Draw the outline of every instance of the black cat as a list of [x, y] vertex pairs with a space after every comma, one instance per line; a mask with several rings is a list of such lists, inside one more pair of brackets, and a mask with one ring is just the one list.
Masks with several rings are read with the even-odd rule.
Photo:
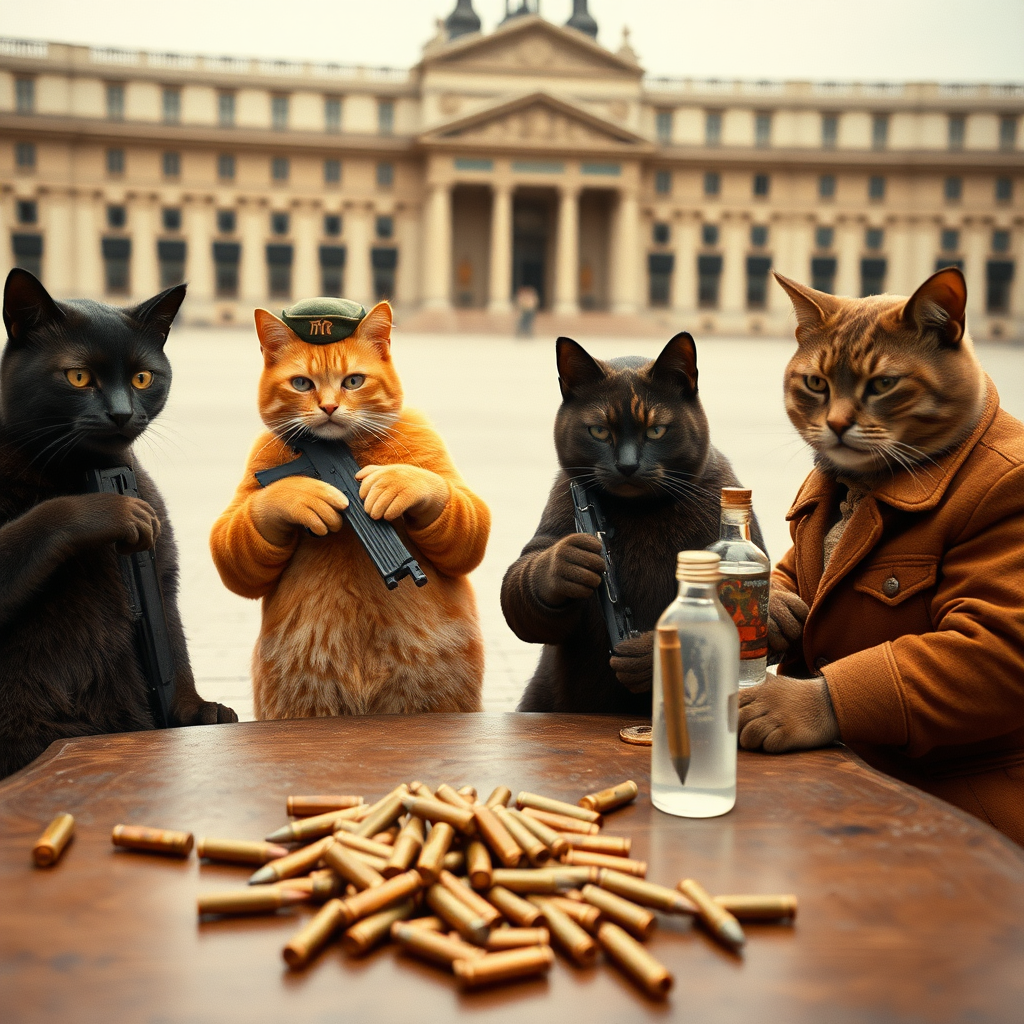
[[[692, 336], [683, 332], [671, 339], [655, 362], [632, 356], [598, 362], [573, 340], [559, 337], [555, 347], [563, 402], [555, 421], [555, 447], [561, 467], [535, 535], [504, 576], [501, 603], [509, 627], [523, 640], [546, 645], [518, 707], [518, 711], [618, 713], [650, 716], [654, 625], [676, 594], [675, 567], [678, 550], [705, 548], [719, 538], [721, 487], [739, 485], [729, 461], [710, 444], [707, 419], [698, 396], [696, 350]], [[610, 657], [608, 634], [596, 591], [604, 565], [598, 540], [575, 530], [569, 478], [573, 476], [593, 489], [606, 517], [623, 603], [630, 608], [639, 637], [621, 642]], [[756, 519], [751, 526], [754, 541], [765, 548]]]
[[[196, 692], [177, 606], [177, 553], [163, 502], [152, 480], [133, 459], [131, 446], [166, 403], [172, 374], [162, 346], [185, 293], [185, 285], [174, 287], [127, 311], [84, 300], [55, 302], [32, 274], [18, 268], [9, 273], [4, 291], [3, 316], [9, 337], [0, 362], [0, 778], [20, 769], [58, 738], [154, 728], [145, 685], [136, 654], [127, 596], [116, 555], [154, 548], [176, 668], [174, 718], [183, 725], [238, 721], [232, 709], [203, 700]], [[87, 469], [132, 465], [141, 497], [84, 492]]]

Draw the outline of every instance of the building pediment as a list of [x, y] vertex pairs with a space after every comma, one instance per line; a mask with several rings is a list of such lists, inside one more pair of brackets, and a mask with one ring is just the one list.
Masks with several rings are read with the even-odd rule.
[[594, 152], [641, 153], [651, 148], [650, 143], [640, 136], [562, 100], [544, 93], [534, 93], [498, 105], [434, 129], [421, 136], [420, 143], [430, 146], [489, 148], [513, 148], [517, 150], [568, 150]]

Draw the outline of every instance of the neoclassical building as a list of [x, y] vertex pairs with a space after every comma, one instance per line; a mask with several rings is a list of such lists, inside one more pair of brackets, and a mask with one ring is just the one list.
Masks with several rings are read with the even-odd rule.
[[907, 293], [938, 266], [961, 265], [969, 283], [969, 323], [976, 338], [1024, 338], [1024, 86], [695, 80], [646, 76], [627, 40], [614, 52], [601, 46], [583, 0], [566, 27], [546, 22], [526, 0], [490, 34], [481, 34], [471, 0], [460, 0], [411, 70], [144, 52], [6, 39], [0, 44], [0, 269], [20, 264], [38, 273], [53, 293], [130, 301], [186, 278], [190, 286], [184, 317], [196, 323], [248, 322], [252, 308], [316, 294], [341, 294], [365, 302], [388, 296], [404, 316], [426, 311], [477, 310], [474, 325], [505, 324], [518, 287], [533, 285], [544, 309], [581, 320], [607, 313], [662, 316], [705, 333], [784, 333], [789, 309], [783, 292], [768, 282], [771, 268], [837, 294]]

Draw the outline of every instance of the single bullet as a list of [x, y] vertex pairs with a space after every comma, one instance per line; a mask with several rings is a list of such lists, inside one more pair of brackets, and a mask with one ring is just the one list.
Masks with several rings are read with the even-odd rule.
[[283, 857], [270, 861], [251, 875], [247, 884], [255, 885], [278, 881], [306, 873], [315, 867], [329, 845], [333, 843], [333, 836], [326, 836]]
[[401, 816], [404, 806], [403, 802], [408, 793], [404, 792], [395, 792], [380, 802], [376, 809], [360, 822], [358, 827], [353, 834], [365, 837], [369, 837], [383, 830], [389, 826]]
[[465, 798], [470, 805], [475, 803], [477, 799], [477, 791], [475, 787], [471, 786], [465, 786], [458, 789], [457, 791], [459, 795]]
[[478, 839], [474, 839], [469, 842], [466, 849], [466, 865], [469, 878], [474, 889], [489, 889], [492, 884], [492, 872], [493, 868], [489, 852], [484, 842]]
[[573, 817], [550, 812], [526, 806], [522, 811], [525, 816], [533, 818], [546, 824], [554, 830], [565, 833], [597, 834], [600, 830], [597, 824], [589, 822]]
[[[264, 888], [287, 888], [293, 891], [301, 892], [311, 899], [313, 898], [315, 885], [313, 877], [307, 876], [285, 879], [279, 882], [270, 883]], [[332, 876], [335, 874], [331, 872]]]
[[611, 892], [594, 885], [586, 885], [582, 891], [583, 899], [607, 919], [625, 929], [636, 938], [643, 941], [649, 938], [657, 924], [656, 916], [648, 910]]
[[496, 805], [507, 806], [512, 797], [511, 790], [504, 786], [498, 786], [492, 792], [485, 802], [486, 808], [493, 809]]
[[487, 954], [483, 949], [438, 933], [423, 927], [417, 927], [411, 922], [398, 922], [391, 927], [391, 937], [402, 946], [403, 950], [448, 967], [457, 960], [467, 960], [481, 958]]
[[289, 852], [288, 848], [279, 844], [270, 842], [209, 838], [200, 838], [196, 845], [197, 857], [228, 863], [261, 865], [273, 860], [286, 856]]
[[307, 842], [330, 834], [344, 824], [350, 827], [356, 827], [352, 820], [362, 807], [355, 807], [344, 810], [333, 810], [300, 819], [283, 826], [266, 836], [267, 842]]
[[[318, 902], [324, 902], [328, 899], [339, 896], [346, 883], [339, 875], [329, 868], [312, 871], [310, 875], [306, 876], [312, 884], [310, 892], [313, 899]], [[277, 884], [288, 884], [288, 879], [283, 882]]]
[[435, 793], [435, 797], [440, 801], [451, 805], [457, 807], [465, 809], [471, 808], [473, 801], [466, 798], [447, 783], [443, 783], [436, 788]]
[[361, 860], [355, 852], [334, 841], [324, 852], [323, 857], [325, 863], [342, 878], [356, 886], [359, 891], [381, 885], [385, 880], [382, 874]]
[[560, 858], [570, 847], [567, 837], [557, 832], [548, 825], [535, 818], [526, 816], [516, 809], [508, 811], [526, 828], [546, 845], [554, 858]]
[[638, 787], [636, 783], [630, 780], [595, 793], [587, 794], [579, 800], [579, 806], [603, 814], [632, 802], [638, 796]]
[[745, 935], [738, 921], [731, 913], [715, 902], [701, 885], [693, 879], [684, 879], [677, 884], [677, 889], [696, 905], [698, 914], [702, 922], [713, 936], [724, 944], [735, 950], [739, 950], [745, 942]]
[[591, 866], [607, 868], [645, 879], [648, 866], [646, 862], [608, 854], [580, 850], [573, 848], [564, 856], [563, 861], [567, 866]]
[[489, 984], [502, 983], [549, 972], [554, 959], [550, 946], [536, 946], [487, 954], [483, 957], [455, 961], [451, 968], [464, 987], [471, 988]]
[[440, 884], [435, 884], [426, 889], [426, 901], [432, 910], [460, 934], [466, 941], [482, 946], [486, 941], [490, 928], [486, 920], [450, 891]]
[[618, 857], [628, 857], [631, 850], [631, 841], [630, 837], [624, 837], [600, 834], [594, 835], [585, 835], [578, 833], [559, 833], [560, 837], [571, 847], [576, 850], [604, 853]]
[[348, 928], [342, 935], [342, 947], [347, 954], [355, 956], [363, 955], [388, 938], [393, 924], [406, 919], [414, 912], [415, 904], [411, 899], [395, 906], [378, 912], [365, 918]]
[[409, 924], [436, 932], [445, 932], [448, 924], [434, 914], [429, 916], [415, 918], [409, 921]]
[[408, 795], [403, 800], [405, 809], [415, 815], [435, 823], [444, 822], [466, 835], [473, 835], [476, 830], [473, 810], [467, 806], [454, 806], [437, 799]]
[[534, 867], [543, 867], [551, 858], [551, 850], [522, 823], [511, 809], [498, 807], [493, 812], [525, 854]]
[[381, 872], [385, 877], [389, 878], [408, 870], [416, 859], [423, 845], [425, 834], [424, 822], [419, 818], [412, 816], [408, 820], [398, 835], [387, 863]]
[[306, 965], [332, 937], [342, 918], [342, 900], [332, 899], [323, 905], [313, 917], [291, 938], [282, 951], [283, 957], [288, 966], [294, 969]]
[[227, 891], [202, 893], [197, 900], [197, 908], [200, 915], [207, 914], [230, 915], [274, 912], [279, 909], [308, 901], [308, 894], [298, 889], [274, 886], [265, 886], [257, 889], [239, 889]]
[[415, 871], [410, 871], [386, 881], [381, 885], [370, 888], [341, 900], [342, 906], [341, 925], [347, 927], [361, 919], [402, 901], [413, 895], [423, 887], [422, 877]]
[[399, 824], [396, 823], [389, 828], [370, 837], [370, 841], [377, 843], [380, 846], [392, 847], [400, 828]]
[[670, 972], [659, 962], [635, 939], [614, 923], [606, 921], [598, 927], [597, 938], [607, 955], [620, 966], [626, 974], [650, 995], [656, 998], [663, 998], [672, 987], [674, 980]]
[[425, 884], [434, 884], [443, 868], [443, 862], [455, 835], [453, 827], [445, 822], [437, 822], [432, 826], [431, 830], [424, 843], [416, 863], [416, 869], [423, 878]]
[[153, 852], [182, 857], [188, 857], [194, 842], [193, 833], [119, 824], [113, 827], [112, 842], [114, 846], [140, 851]]
[[751, 894], [747, 895], [726, 895], [714, 897], [714, 902], [728, 911], [740, 921], [761, 921], [778, 920], [795, 918], [797, 911], [797, 897], [791, 894], [783, 895], [770, 895]]
[[504, 927], [490, 931], [485, 948], [490, 951], [497, 951], [516, 948], [550, 944], [550, 931], [545, 927], [523, 928]]
[[305, 817], [318, 815], [329, 812], [343, 810], [362, 805], [364, 801], [362, 796], [347, 795], [303, 795], [303, 796], [287, 796], [287, 812], [289, 816], [298, 817]]
[[407, 787], [410, 793], [429, 798], [433, 798], [433, 792], [430, 787], [420, 781], [416, 781], [409, 783]]
[[645, 906], [671, 913], [695, 914], [697, 909], [694, 903], [674, 890], [642, 879], [609, 869], [600, 869], [597, 884], [611, 892]]
[[679, 636], [675, 626], [667, 625], [657, 627], [657, 646], [661, 673], [664, 708], [664, 718], [669, 756], [681, 785], [685, 785], [690, 763], [690, 744], [686, 708], [684, 674]]
[[468, 886], [463, 883], [448, 871], [442, 870], [439, 876], [438, 883], [446, 889], [462, 902], [479, 917], [483, 919], [489, 927], [493, 927], [500, 919], [501, 915], [498, 909]]
[[40, 867], [47, 867], [55, 864], [72, 838], [74, 831], [74, 819], [72, 815], [66, 812], [58, 815], [53, 819], [33, 846], [32, 854], [34, 863]]
[[457, 873], [461, 874], [465, 873], [466, 863], [466, 855], [464, 850], [450, 850], [445, 855], [442, 861], [442, 868], [453, 873]]
[[559, 888], [558, 881], [554, 874], [552, 869], [522, 869], [494, 868], [492, 874], [492, 879], [494, 886], [502, 887], [517, 893], [532, 893], [541, 894], [557, 892]]
[[530, 897], [539, 902], [547, 899], [556, 907], [577, 923], [589, 931], [595, 928], [601, 915], [600, 909], [586, 902], [578, 901], [561, 896]]
[[508, 921], [515, 925], [523, 927], [529, 927], [534, 925], [541, 915], [539, 909], [520, 896], [508, 889], [501, 886], [494, 886], [485, 893], [486, 899], [496, 907]]
[[473, 811], [479, 833], [490, 849], [506, 868], [515, 868], [523, 858], [522, 850], [491, 808], [475, 804]]
[[553, 865], [546, 869], [554, 876], [558, 889], [563, 892], [568, 889], [575, 889], [589, 883], [597, 884], [601, 869], [593, 866]]
[[393, 847], [375, 840], [345, 832], [335, 835], [336, 842], [352, 850], [387, 860], [393, 852]]
[[556, 945], [581, 967], [590, 967], [595, 964], [598, 954], [598, 945], [586, 931], [550, 900], [536, 898], [530, 901], [535, 902], [539, 907]]
[[517, 807], [521, 810], [528, 807], [533, 809], [561, 815], [600, 825], [602, 820], [600, 813], [580, 806], [563, 801], [523, 791], [519, 793], [516, 799]]

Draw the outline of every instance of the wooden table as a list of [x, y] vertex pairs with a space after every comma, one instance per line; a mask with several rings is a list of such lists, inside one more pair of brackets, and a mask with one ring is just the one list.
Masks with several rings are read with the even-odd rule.
[[[328, 719], [221, 726], [89, 738], [55, 744], [35, 763], [0, 786], [0, 1014], [3, 1021], [134, 1022], [435, 1021], [463, 1015], [490, 1021], [615, 1022], [678, 1017], [697, 1022], [999, 1022], [1024, 1020], [1024, 851], [974, 819], [872, 770], [840, 748], [782, 757], [740, 753], [738, 806], [723, 818], [700, 821], [664, 816], [648, 802], [649, 750], [619, 742], [620, 718], [576, 716], [484, 715]], [[304, 972], [289, 972], [280, 949], [309, 911], [196, 923], [196, 893], [243, 884], [249, 870], [112, 850], [109, 831], [118, 822], [148, 824], [213, 836], [257, 838], [285, 822], [284, 799], [287, 793], [356, 792], [371, 798], [414, 776], [433, 783], [473, 784], [485, 795], [499, 783], [571, 800], [628, 777], [642, 790], [636, 804], [609, 817], [606, 831], [634, 836], [634, 855], [650, 861], [649, 879], [669, 884], [691, 874], [713, 892], [794, 892], [801, 906], [794, 926], [750, 925], [743, 959], [725, 953], [684, 918], [665, 918], [649, 947], [675, 973], [677, 985], [664, 1005], [647, 1000], [610, 966], [579, 971], [559, 957], [549, 978], [471, 994], [460, 993], [450, 975], [384, 948], [361, 960], [349, 959], [334, 945]], [[56, 868], [33, 869], [30, 846], [47, 822], [62, 809], [75, 814], [78, 834]]]

